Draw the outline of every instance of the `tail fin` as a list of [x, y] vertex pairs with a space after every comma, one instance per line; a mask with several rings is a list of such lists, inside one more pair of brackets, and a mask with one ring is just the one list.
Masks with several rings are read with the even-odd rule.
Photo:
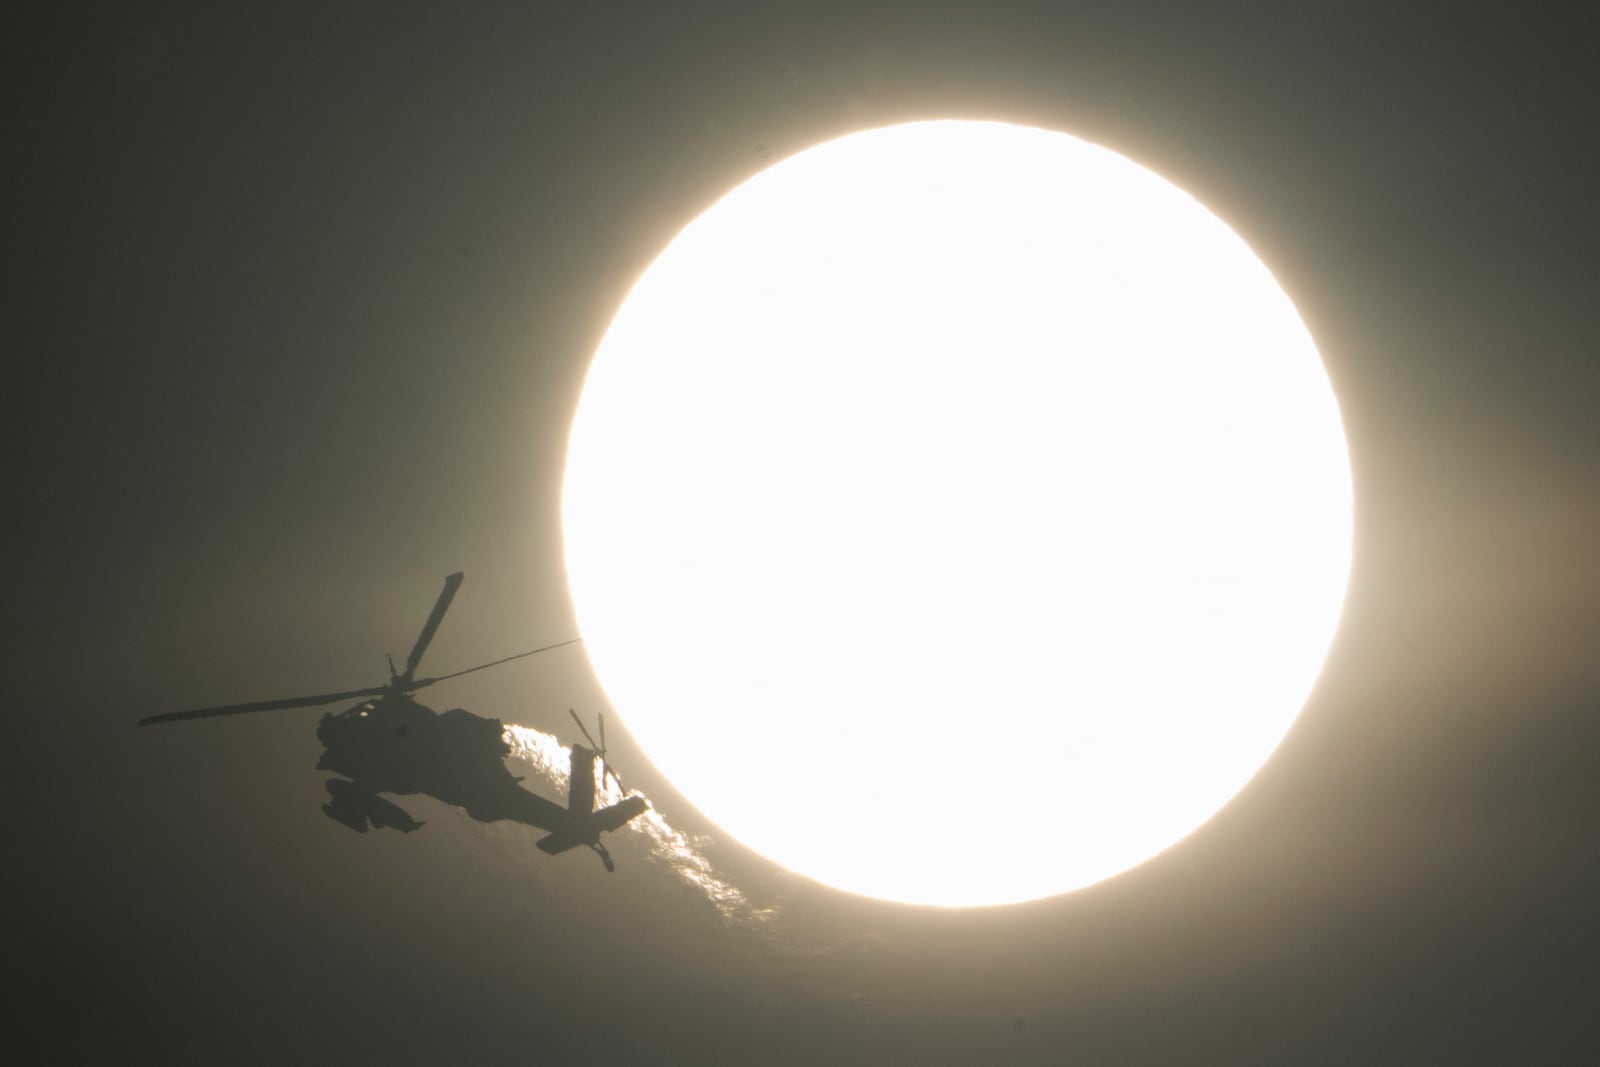
[[565, 826], [536, 842], [541, 851], [554, 855], [581, 845], [598, 846], [600, 833], [615, 830], [648, 809], [648, 802], [642, 796], [630, 796], [597, 812], [594, 809], [596, 786], [594, 771], [597, 752], [575, 743], [571, 748], [569, 794]]
[[648, 803], [642, 796], [629, 796], [617, 803], [583, 818], [575, 818], [570, 826], [550, 834], [536, 842], [538, 848], [547, 853], [555, 855], [581, 845], [595, 845], [601, 833], [616, 830], [648, 809]]
[[596, 752], [577, 743], [571, 747], [568, 808], [569, 818], [587, 820], [594, 810], [595, 784], [594, 768]]

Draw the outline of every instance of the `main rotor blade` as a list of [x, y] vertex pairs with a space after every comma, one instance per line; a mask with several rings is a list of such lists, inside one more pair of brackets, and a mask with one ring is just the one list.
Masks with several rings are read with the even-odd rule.
[[583, 638], [575, 638], [493, 661], [463, 670], [444, 675], [426, 678], [415, 681], [409, 687], [411, 691], [427, 687], [438, 682], [457, 677], [530, 656], [545, 651], [551, 650], [580, 642]]
[[577, 725], [585, 738], [589, 742], [590, 746], [598, 752], [600, 748], [589, 733], [579, 717], [576, 714], [575, 710], [569, 708], [569, 714]]
[[415, 670], [464, 578], [464, 572], [457, 572], [446, 577], [445, 585], [424, 626], [408, 658], [405, 677], [410, 679]]
[[598, 728], [600, 743], [599, 750], [603, 757], [607, 750], [606, 743], [606, 738], [605, 721], [603, 712], [597, 712]]
[[356, 690], [302, 697], [204, 708], [149, 716], [138, 721], [138, 726], [211, 717], [216, 717], [314, 706], [365, 697], [382, 695], [388, 688], [379, 686]]

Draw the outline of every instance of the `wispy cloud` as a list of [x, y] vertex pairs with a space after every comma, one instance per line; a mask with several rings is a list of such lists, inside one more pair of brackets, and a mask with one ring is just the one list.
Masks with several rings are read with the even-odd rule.
[[[681, 880], [703, 894], [728, 921], [760, 925], [772, 917], [773, 909], [756, 907], [739, 889], [720, 876], [702, 850], [705, 841], [673, 828], [652, 806], [645, 813], [629, 822], [621, 832], [631, 834], [642, 840], [650, 857], [668, 868]], [[503, 732], [513, 757], [528, 764], [549, 780], [563, 796], [567, 793], [570, 769], [570, 749], [562, 745], [555, 736], [522, 726], [508, 725]], [[600, 804], [608, 805], [623, 799], [623, 794], [611, 778], [601, 775], [596, 787]]]

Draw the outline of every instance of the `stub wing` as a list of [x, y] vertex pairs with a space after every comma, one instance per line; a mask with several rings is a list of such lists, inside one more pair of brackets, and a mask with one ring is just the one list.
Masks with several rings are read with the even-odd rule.
[[325, 784], [331, 800], [322, 806], [322, 811], [330, 818], [359, 833], [366, 833], [370, 824], [372, 829], [394, 828], [408, 834], [424, 825], [397, 805], [348, 781], [341, 779], [330, 779]]

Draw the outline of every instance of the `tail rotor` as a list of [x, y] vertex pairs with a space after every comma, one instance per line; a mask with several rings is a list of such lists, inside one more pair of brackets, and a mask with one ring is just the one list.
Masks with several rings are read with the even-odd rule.
[[628, 791], [617, 772], [612, 768], [607, 759], [605, 724], [603, 713], [597, 713], [599, 739], [597, 743], [575, 711], [569, 707], [569, 714], [589, 744], [594, 750], [602, 766], [602, 781], [609, 776], [615, 783], [622, 794], [627, 795]]

